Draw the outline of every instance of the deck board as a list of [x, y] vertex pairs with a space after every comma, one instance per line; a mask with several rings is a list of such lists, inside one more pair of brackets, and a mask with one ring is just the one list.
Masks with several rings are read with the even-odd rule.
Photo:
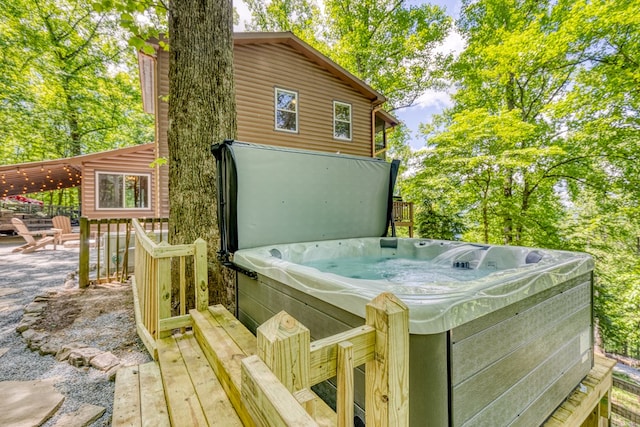
[[139, 378], [140, 388], [143, 392], [140, 393], [140, 410], [142, 423], [142, 427], [166, 427], [170, 426], [169, 416], [161, 377], [160, 368], [156, 362], [139, 365]]
[[126, 426], [137, 427], [142, 425], [140, 409], [140, 394], [139, 371], [138, 365], [137, 366], [124, 367], [119, 369], [116, 377], [113, 407], [112, 426], [117, 427]]
[[157, 345], [164, 389], [169, 413], [172, 425], [180, 425], [203, 426], [207, 425], [207, 421], [194, 387], [190, 380], [189, 374], [174, 337], [168, 337], [157, 340]]
[[177, 337], [176, 340], [197, 395], [201, 397], [203, 411], [210, 426], [216, 425], [233, 427], [234, 426], [243, 426], [239, 418], [227, 396], [225, 391], [217, 379], [214, 372], [208, 362], [198, 343], [191, 332], [180, 337]]

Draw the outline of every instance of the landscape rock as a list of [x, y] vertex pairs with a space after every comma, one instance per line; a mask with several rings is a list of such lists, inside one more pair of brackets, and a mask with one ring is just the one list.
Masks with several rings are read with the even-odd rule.
[[118, 371], [123, 365], [119, 363], [119, 364], [112, 366], [106, 373], [108, 380], [113, 382], [116, 378], [116, 375]]
[[23, 318], [16, 328], [17, 333], [22, 333], [29, 329], [32, 326], [37, 322], [38, 318], [34, 318]]
[[60, 345], [47, 341], [40, 346], [39, 353], [42, 355], [56, 355], [60, 349]]
[[105, 411], [104, 407], [88, 404], [84, 404], [76, 411], [62, 415], [55, 423], [52, 427], [84, 427], [89, 425], [100, 417]]
[[46, 332], [36, 331], [32, 329], [28, 329], [21, 333], [26, 342], [28, 347], [32, 350], [38, 350], [49, 338], [49, 336]]
[[114, 355], [110, 352], [106, 351], [93, 357], [90, 362], [90, 365], [95, 368], [102, 371], [108, 371], [112, 367], [119, 364], [119, 358]]
[[42, 346], [48, 341], [50, 337], [48, 333], [38, 331], [27, 340], [27, 346], [33, 351], [39, 351]]
[[89, 347], [87, 345], [79, 342], [72, 342], [62, 346], [60, 350], [57, 352], [55, 357], [57, 361], [64, 361], [68, 359], [70, 354], [73, 350], [85, 347]]
[[29, 304], [24, 309], [25, 313], [40, 313], [47, 307], [47, 303], [43, 302], [33, 302]]
[[104, 351], [97, 348], [91, 347], [85, 347], [83, 348], [78, 348], [71, 351], [68, 358], [70, 364], [77, 367], [89, 366], [92, 359]]

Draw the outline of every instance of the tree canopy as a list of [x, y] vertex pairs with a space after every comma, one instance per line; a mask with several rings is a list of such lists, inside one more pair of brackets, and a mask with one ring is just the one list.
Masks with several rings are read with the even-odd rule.
[[96, 13], [85, 0], [0, 0], [0, 18], [2, 58], [0, 62], [0, 133], [3, 142], [0, 146], [0, 155], [5, 163], [32, 161], [83, 154], [153, 141], [153, 118], [142, 112], [136, 60], [113, 13]]
[[[640, 356], [639, 328], [640, 284], [637, 238], [640, 233], [638, 219], [640, 134], [638, 106], [640, 21], [631, 2], [482, 0], [464, 1], [457, 27], [467, 43], [464, 52], [446, 70], [454, 89], [454, 106], [423, 127], [426, 145], [418, 154], [421, 164], [404, 189], [414, 201], [430, 201], [417, 217], [424, 223], [462, 221], [460, 239], [490, 243], [514, 244], [589, 251], [596, 258], [597, 276], [596, 308], [605, 348]], [[437, 229], [417, 225], [418, 229], [429, 230], [432, 237], [440, 237]]]

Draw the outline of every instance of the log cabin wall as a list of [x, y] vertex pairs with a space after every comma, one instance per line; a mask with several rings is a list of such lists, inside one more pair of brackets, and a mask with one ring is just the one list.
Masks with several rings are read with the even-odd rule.
[[[91, 219], [98, 218], [130, 218], [155, 217], [156, 196], [154, 191], [156, 178], [154, 169], [149, 167], [155, 158], [155, 149], [153, 143], [122, 150], [118, 155], [98, 158], [83, 162], [82, 209], [82, 215]], [[150, 194], [150, 204], [148, 208], [138, 209], [98, 209], [96, 205], [97, 179], [97, 173], [115, 173], [148, 175], [150, 179], [147, 190]]]

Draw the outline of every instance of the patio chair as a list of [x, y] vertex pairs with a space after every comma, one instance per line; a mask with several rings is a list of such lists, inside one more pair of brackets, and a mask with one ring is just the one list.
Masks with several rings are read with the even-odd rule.
[[[33, 232], [29, 231], [23, 221], [17, 218], [13, 218], [10, 220], [20, 236], [24, 237], [26, 244], [12, 250], [12, 252], [30, 253], [49, 244], [53, 244], [55, 250], [56, 240], [56, 234], [59, 234], [59, 230], [55, 230], [37, 231]], [[33, 236], [43, 235], [45, 236], [37, 240]], [[54, 236], [46, 236], [50, 234], [54, 232]]]
[[69, 217], [65, 216], [56, 216], [52, 218], [53, 227], [56, 229], [62, 229], [61, 233], [56, 237], [58, 238], [57, 243], [60, 244], [68, 240], [80, 240], [80, 233], [74, 232], [72, 230], [71, 222]]

